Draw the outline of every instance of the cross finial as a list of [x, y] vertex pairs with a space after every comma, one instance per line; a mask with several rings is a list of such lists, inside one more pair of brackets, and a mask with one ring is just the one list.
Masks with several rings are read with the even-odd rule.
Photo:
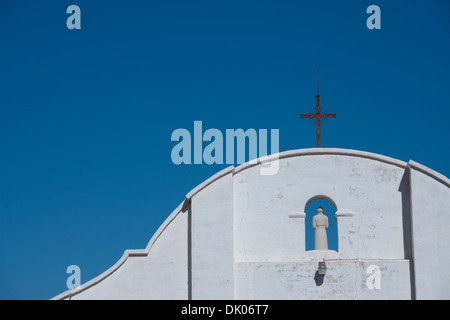
[[326, 112], [321, 109], [320, 105], [319, 84], [319, 67], [317, 70], [317, 88], [316, 103], [316, 107], [314, 111], [309, 113], [310, 114], [301, 114], [301, 119], [306, 118], [312, 119], [316, 124], [317, 149], [321, 147], [320, 125], [328, 118], [336, 118], [336, 113], [331, 114], [327, 114]]

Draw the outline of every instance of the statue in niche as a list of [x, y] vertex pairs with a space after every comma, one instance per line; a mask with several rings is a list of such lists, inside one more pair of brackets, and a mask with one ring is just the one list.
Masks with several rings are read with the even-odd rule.
[[313, 217], [312, 222], [313, 228], [315, 231], [315, 244], [314, 249], [317, 250], [328, 250], [327, 235], [326, 229], [328, 228], [328, 218], [327, 216], [323, 214], [323, 209], [322, 207], [318, 207], [317, 212], [318, 214]]

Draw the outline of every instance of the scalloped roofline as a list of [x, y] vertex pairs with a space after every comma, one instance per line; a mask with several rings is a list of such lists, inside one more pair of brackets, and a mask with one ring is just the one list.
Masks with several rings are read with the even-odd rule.
[[150, 252], [153, 245], [166, 228], [187, 205], [186, 201], [183, 201], [165, 220], [160, 226], [149, 241], [145, 249], [129, 249], [125, 250], [122, 256], [115, 264], [105, 271], [96, 277], [85, 283], [76, 288], [67, 290], [51, 299], [52, 300], [60, 300], [65, 299], [78, 294], [102, 281], [111, 275], [123, 265], [129, 257], [138, 256], [147, 256]]
[[136, 256], [147, 256], [155, 242], [166, 228], [189, 203], [196, 194], [217, 180], [229, 174], [237, 174], [249, 168], [269, 162], [292, 157], [316, 155], [342, 155], [365, 158], [378, 161], [400, 167], [406, 169], [412, 168], [421, 172], [433, 178], [450, 188], [450, 179], [439, 173], [431, 169], [412, 160], [406, 162], [386, 156], [364, 151], [360, 151], [351, 149], [329, 148], [311, 148], [309, 149], [300, 149], [287, 151], [276, 154], [265, 156], [249, 162], [240, 165], [236, 167], [232, 165], [220, 171], [198, 185], [186, 194], [184, 201], [170, 214], [154, 234], [148, 243], [145, 249], [127, 249], [122, 256], [114, 265], [98, 276], [91, 280], [74, 289], [68, 290], [52, 298], [52, 300], [59, 300], [69, 298], [74, 295], [76, 295], [102, 281], [111, 275], [122, 266], [129, 257]]

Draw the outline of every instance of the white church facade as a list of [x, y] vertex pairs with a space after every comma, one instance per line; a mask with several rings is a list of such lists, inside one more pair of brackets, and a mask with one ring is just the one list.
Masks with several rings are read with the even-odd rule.
[[[259, 159], [258, 163], [248, 163], [224, 169], [192, 190], [155, 233], [145, 249], [127, 250], [118, 262], [99, 276], [75, 289], [64, 292], [53, 299], [450, 299], [450, 249], [450, 179], [414, 161], [405, 162], [373, 153], [342, 149], [313, 148], [288, 151]], [[334, 207], [337, 230], [337, 250], [329, 250], [321, 244], [320, 250], [306, 250], [305, 234], [306, 206], [316, 199], [328, 200]], [[272, 175], [260, 175], [260, 168], [266, 161], [279, 161], [279, 173]], [[316, 228], [323, 226], [319, 238], [323, 237], [325, 224], [316, 221]]]

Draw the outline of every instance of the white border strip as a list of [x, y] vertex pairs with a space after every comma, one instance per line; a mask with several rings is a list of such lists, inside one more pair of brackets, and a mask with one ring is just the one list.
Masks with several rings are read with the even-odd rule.
[[215, 181], [228, 174], [233, 172], [235, 168], [233, 167], [235, 166], [230, 166], [212, 176], [208, 179], [203, 182], [193, 189], [188, 193], [185, 195], [186, 200], [190, 200], [193, 196], [206, 187]]
[[427, 167], [412, 160], [411, 159], [408, 163], [408, 167], [414, 169], [427, 175], [435, 179], [448, 187], [450, 187], [450, 179], [449, 179], [443, 175]]
[[278, 154], [271, 155], [262, 157], [256, 160], [258, 161], [253, 160], [253, 161], [242, 164], [235, 168], [234, 173], [236, 174], [244, 170], [257, 165], [263, 163], [270, 161], [275, 161], [278, 159], [282, 159], [286, 158], [299, 156], [318, 155], [343, 155], [366, 158], [383, 162], [404, 168], [406, 169], [407, 163], [403, 161], [389, 157], [373, 153], [368, 152], [349, 149], [331, 148], [312, 148], [308, 149], [300, 149], [282, 152]]

